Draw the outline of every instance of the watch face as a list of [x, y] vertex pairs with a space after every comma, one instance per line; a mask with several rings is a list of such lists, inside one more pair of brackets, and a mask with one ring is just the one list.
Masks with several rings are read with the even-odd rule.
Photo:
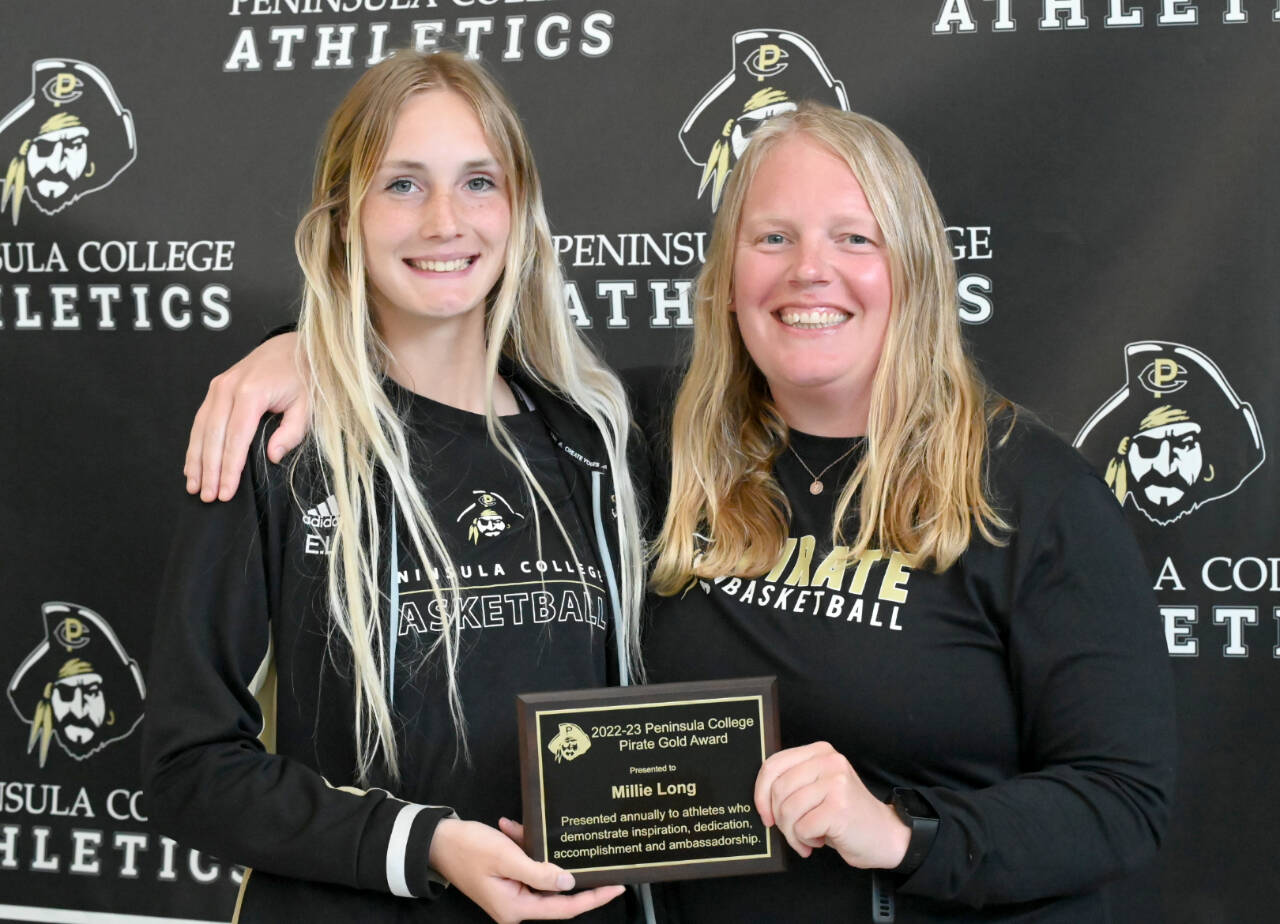
[[913, 818], [937, 819], [937, 813], [927, 801], [916, 791], [912, 789], [896, 788], [893, 792], [893, 802]]

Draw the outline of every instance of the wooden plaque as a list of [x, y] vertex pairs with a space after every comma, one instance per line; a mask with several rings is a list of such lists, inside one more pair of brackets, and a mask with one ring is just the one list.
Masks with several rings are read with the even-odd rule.
[[781, 871], [786, 866], [777, 829], [766, 829], [753, 804], [754, 783], [762, 761], [779, 748], [776, 678], [752, 678], [531, 694], [517, 696], [526, 849], [535, 860], [550, 860], [573, 874], [579, 887]]

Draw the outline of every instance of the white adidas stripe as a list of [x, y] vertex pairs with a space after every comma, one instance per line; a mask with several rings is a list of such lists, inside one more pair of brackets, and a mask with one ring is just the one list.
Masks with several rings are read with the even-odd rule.
[[316, 517], [337, 517], [335, 496], [331, 494], [327, 499], [316, 506], [305, 511], [305, 516]]

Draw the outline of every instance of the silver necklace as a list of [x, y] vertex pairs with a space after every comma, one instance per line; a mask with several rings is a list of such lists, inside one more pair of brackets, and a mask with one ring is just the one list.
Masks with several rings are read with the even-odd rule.
[[837, 464], [849, 456], [860, 444], [862, 440], [855, 440], [852, 446], [819, 472], [815, 474], [791, 444], [787, 446], [813, 480], [809, 487], [810, 493], [815, 496], [822, 493], [825, 487], [821, 479], [824, 474]]

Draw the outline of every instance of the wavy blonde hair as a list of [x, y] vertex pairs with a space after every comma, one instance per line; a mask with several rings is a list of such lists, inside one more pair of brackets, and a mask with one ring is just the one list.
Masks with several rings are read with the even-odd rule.
[[983, 466], [990, 416], [1009, 404], [990, 394], [964, 350], [958, 322], [955, 273], [939, 209], [913, 156], [890, 130], [872, 118], [805, 101], [795, 111], [776, 116], [756, 131], [731, 177], [715, 222], [706, 262], [696, 282], [693, 355], [675, 404], [672, 437], [672, 486], [665, 518], [655, 549], [654, 589], [663, 594], [678, 593], [693, 578], [767, 573], [782, 551], [789, 527], [789, 505], [772, 471], [775, 461], [788, 445], [789, 429], [771, 398], [767, 380], [749, 356], [730, 308], [736, 243], [746, 197], [759, 165], [782, 140], [798, 135], [814, 140], [845, 161], [861, 187], [884, 236], [892, 288], [891, 317], [871, 389], [866, 453], [840, 491], [831, 539], [834, 546], [844, 545], [843, 523], [855, 501], [860, 523], [848, 551], [851, 560], [876, 543], [940, 571], [950, 566], [968, 546], [974, 529], [992, 543], [1007, 526], [987, 497]]
[[466, 754], [465, 716], [456, 681], [461, 626], [457, 574], [428, 505], [411, 476], [405, 427], [382, 387], [391, 356], [379, 334], [371, 308], [361, 237], [361, 210], [405, 102], [413, 95], [435, 89], [449, 89], [468, 101], [506, 178], [512, 216], [502, 276], [487, 298], [484, 408], [490, 440], [520, 471], [532, 496], [547, 510], [572, 550], [563, 526], [495, 410], [493, 384], [503, 361], [563, 396], [589, 418], [602, 436], [614, 479], [621, 572], [618, 603], [623, 615], [624, 669], [638, 669], [638, 614], [643, 585], [636, 496], [625, 465], [630, 419], [622, 386], [570, 324], [532, 152], [515, 111], [490, 74], [456, 53], [425, 54], [405, 50], [370, 68], [354, 85], [329, 119], [318, 157], [311, 206], [297, 227], [295, 248], [305, 279], [298, 333], [302, 360], [311, 371], [312, 425], [309, 443], [336, 501], [337, 519], [328, 570], [328, 611], [332, 630], [349, 648], [356, 694], [355, 735], [361, 780], [366, 780], [379, 755], [393, 778], [400, 772], [388, 691], [378, 552], [387, 543], [377, 501], [388, 493], [421, 563], [447, 616], [432, 651], [443, 648], [449, 702], [462, 755]]

